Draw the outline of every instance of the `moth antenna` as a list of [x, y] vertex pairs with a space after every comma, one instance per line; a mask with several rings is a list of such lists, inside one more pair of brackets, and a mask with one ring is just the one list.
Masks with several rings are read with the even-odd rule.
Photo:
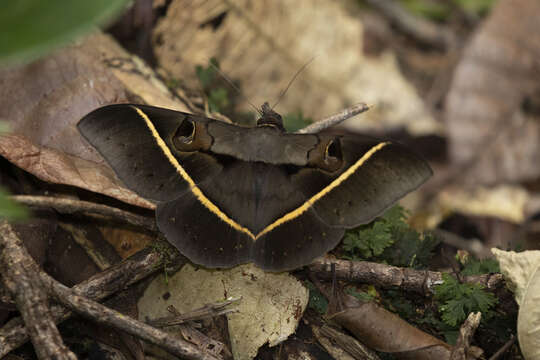
[[234, 82], [211, 61], [209, 61], [210, 66], [219, 73], [226, 82], [235, 90], [236, 90], [238, 94], [248, 102], [257, 113], [262, 116], [263, 115], [262, 111], [255, 106], [249, 99], [234, 83]]
[[273, 110], [278, 104], [284, 96], [294, 81], [301, 72], [310, 64], [314, 61], [315, 57], [313, 57], [300, 68], [289, 82], [285, 89], [281, 92], [276, 102], [271, 108]]

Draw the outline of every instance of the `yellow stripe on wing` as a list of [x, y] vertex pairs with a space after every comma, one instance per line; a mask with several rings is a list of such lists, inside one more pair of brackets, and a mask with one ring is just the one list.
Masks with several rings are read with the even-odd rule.
[[255, 239], [257, 239], [281, 225], [296, 218], [309, 209], [313, 204], [339, 185], [348, 178], [355, 173], [355, 171], [365, 163], [375, 153], [388, 144], [390, 142], [382, 142], [373, 147], [362, 156], [361, 158], [327, 186], [317, 193], [296, 209], [284, 215], [266, 227], [256, 235]]
[[132, 106], [135, 110], [144, 120], [152, 135], [168, 160], [173, 166], [177, 172], [189, 185], [192, 192], [201, 203], [209, 210], [236, 230], [248, 234], [252, 239], [256, 239], [254, 235], [248, 228], [242, 226], [230, 218], [204, 195], [204, 194], [174, 156], [169, 148], [161, 137], [153, 124], [146, 114], [140, 109], [134, 106]]
[[217, 206], [208, 199], [185, 170], [180, 164], [159, 134], [151, 121], [145, 113], [139, 108], [132, 106], [135, 111], [143, 118], [152, 135], [168, 160], [173, 166], [177, 172], [189, 185], [192, 192], [201, 203], [209, 210], [236, 230], [246, 234], [255, 240], [265, 235], [277, 227], [298, 217], [310, 208], [314, 203], [318, 201], [352, 175], [370, 158], [378, 151], [390, 143], [388, 142], [382, 142], [373, 147], [368, 151], [356, 162], [327, 186], [317, 193], [296, 209], [286, 214], [267, 226], [255, 236], [248, 228], [239, 224], [228, 216]]

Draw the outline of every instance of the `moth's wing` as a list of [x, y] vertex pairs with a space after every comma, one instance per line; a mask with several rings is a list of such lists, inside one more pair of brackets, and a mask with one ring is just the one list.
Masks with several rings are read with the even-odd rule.
[[141, 105], [120, 104], [102, 107], [88, 114], [78, 123], [78, 127], [83, 136], [100, 152], [126, 186], [146, 198], [157, 201], [165, 201], [176, 198], [188, 190], [191, 185], [190, 181], [196, 184], [221, 172], [221, 166], [212, 156], [195, 151], [187, 152], [178, 151], [172, 142], [173, 137], [183, 122], [188, 121], [200, 125], [201, 132], [204, 132], [204, 124], [212, 120], [176, 111]]
[[301, 170], [293, 177], [293, 181], [299, 189], [303, 190], [305, 194], [312, 202], [312, 209], [327, 225], [349, 228], [369, 222], [405, 195], [419, 187], [423, 183], [432, 175], [432, 170], [426, 162], [405, 147], [391, 142], [382, 142], [368, 137], [356, 136], [342, 136], [340, 141], [343, 165], [337, 172], [331, 173], [313, 168], [306, 168]]
[[159, 228], [164, 234], [168, 241], [172, 244], [185, 256], [195, 263], [209, 268], [230, 267], [249, 262], [251, 258], [251, 249], [254, 241], [249, 234], [239, 228], [235, 228], [225, 220], [217, 215], [212, 206], [207, 206], [192, 192], [185, 192], [182, 196], [172, 201], [158, 204], [156, 211], [156, 220]]
[[156, 215], [158, 226], [170, 242], [192, 261], [207, 267], [229, 267], [252, 261], [262, 268], [268, 270], [288, 270], [307, 264], [314, 258], [334, 247], [343, 234], [343, 230], [332, 228], [321, 222], [315, 214], [311, 211], [297, 218], [294, 223], [278, 226], [258, 238], [256, 235], [286, 214], [293, 211], [305, 203], [305, 196], [293, 186], [285, 167], [257, 162], [245, 162], [235, 160], [223, 165], [224, 169], [221, 174], [200, 185], [194, 192], [186, 193], [176, 200], [158, 205]]
[[264, 233], [255, 241], [252, 252], [252, 260], [256, 265], [265, 270], [272, 271], [283, 271], [292, 270], [311, 263], [316, 257], [321, 256], [334, 248], [342, 238], [344, 234], [344, 229], [327, 225], [316, 215], [313, 209], [307, 208], [292, 220], [284, 222]]

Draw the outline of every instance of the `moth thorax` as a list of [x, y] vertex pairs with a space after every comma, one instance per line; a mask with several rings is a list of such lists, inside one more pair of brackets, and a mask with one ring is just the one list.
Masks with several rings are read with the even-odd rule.
[[277, 128], [281, 131], [285, 131], [281, 115], [271, 109], [267, 101], [261, 106], [261, 116], [257, 122], [257, 126], [269, 126]]

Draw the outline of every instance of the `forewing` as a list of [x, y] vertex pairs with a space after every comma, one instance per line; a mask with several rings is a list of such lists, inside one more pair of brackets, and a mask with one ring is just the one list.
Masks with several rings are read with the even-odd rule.
[[122, 104], [103, 107], [88, 114], [79, 122], [78, 127], [83, 136], [93, 145], [108, 162], [125, 185], [145, 198], [157, 201], [165, 201], [178, 197], [191, 187], [190, 181], [197, 184], [221, 172], [221, 165], [210, 155], [198, 152], [181, 152], [176, 149], [172, 142], [172, 138], [182, 122], [187, 120], [197, 123], [203, 123], [210, 120], [185, 113], [148, 106]]
[[370, 138], [345, 136], [340, 139], [343, 158], [343, 167], [337, 172], [333, 174], [313, 168], [302, 169], [298, 174], [294, 176], [293, 181], [299, 189], [303, 189], [306, 196], [310, 198], [311, 206], [317, 215], [326, 223], [332, 226], [351, 228], [369, 222], [402, 197], [417, 188], [431, 176], [432, 172], [428, 164], [405, 147], [389, 142], [381, 142]]

